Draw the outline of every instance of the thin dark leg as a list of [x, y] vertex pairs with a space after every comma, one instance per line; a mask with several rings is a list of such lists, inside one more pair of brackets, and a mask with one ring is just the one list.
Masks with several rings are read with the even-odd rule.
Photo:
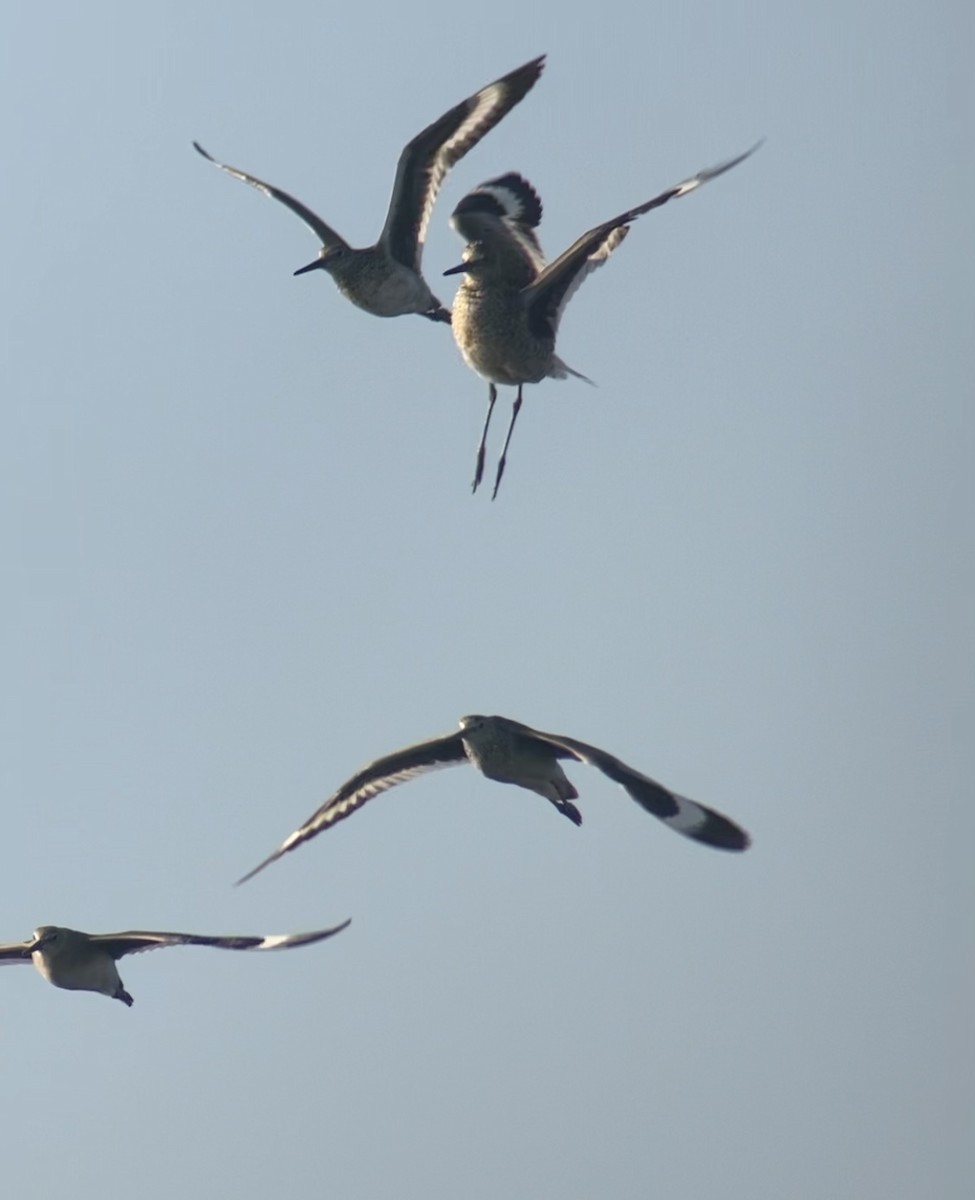
[[579, 810], [571, 801], [562, 799], [552, 801], [558, 812], [565, 816], [577, 826], [581, 826], [583, 818]]
[[482, 479], [484, 464], [487, 433], [497, 396], [497, 389], [492, 381], [489, 385], [489, 405], [477, 453], [475, 473], [472, 486], [472, 493], [476, 491]]
[[517, 395], [513, 407], [512, 416], [498, 465], [494, 487], [492, 494], [492, 500], [496, 498], [506, 463], [506, 455], [513, 431], [522, 403], [522, 385], [519, 385]]

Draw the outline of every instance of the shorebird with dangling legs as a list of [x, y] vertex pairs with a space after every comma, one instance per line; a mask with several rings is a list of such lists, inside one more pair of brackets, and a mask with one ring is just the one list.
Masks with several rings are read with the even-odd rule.
[[421, 262], [425, 236], [432, 209], [447, 172], [483, 138], [532, 88], [543, 71], [544, 55], [529, 62], [483, 88], [449, 110], [410, 141], [400, 154], [386, 221], [376, 244], [363, 248], [354, 248], [309, 208], [288, 193], [256, 177], [214, 159], [198, 142], [193, 143], [197, 152], [220, 169], [285, 205], [310, 228], [322, 243], [317, 259], [294, 272], [295, 276], [319, 269], [326, 270], [347, 300], [375, 316], [388, 317], [415, 313], [436, 321], [450, 323], [450, 313], [435, 296], [421, 273]]
[[674, 792], [597, 747], [563, 735], [547, 733], [502, 716], [470, 715], [459, 720], [460, 731], [416, 743], [374, 761], [343, 783], [307, 821], [284, 840], [280, 847], [239, 880], [241, 884], [287, 853], [352, 814], [377, 795], [428, 771], [469, 763], [488, 779], [517, 786], [542, 795], [563, 815], [577, 826], [582, 824], [582, 815], [573, 802], [579, 794], [562, 769], [560, 759], [590, 764], [620, 786], [642, 808], [685, 837], [723, 850], [744, 851], [750, 844], [749, 835], [733, 821], [718, 812]]
[[518, 387], [512, 414], [497, 470], [491, 499], [496, 497], [505, 468], [508, 447], [522, 403], [523, 385], [548, 378], [563, 379], [571, 376], [592, 382], [562, 361], [555, 353], [557, 329], [566, 304], [589, 273], [603, 264], [626, 237], [631, 223], [642, 215], [696, 189], [740, 164], [758, 148], [760, 142], [744, 153], [701, 172], [586, 232], [554, 261], [546, 264], [535, 231], [542, 217], [542, 204], [532, 185], [521, 175], [512, 172], [483, 183], [462, 198], [452, 214], [451, 224], [467, 243], [461, 263], [443, 273], [465, 275], [453, 303], [452, 330], [466, 364], [489, 381], [489, 405], [478, 450], [472, 490], [476, 491], [482, 479], [487, 435], [499, 384]]

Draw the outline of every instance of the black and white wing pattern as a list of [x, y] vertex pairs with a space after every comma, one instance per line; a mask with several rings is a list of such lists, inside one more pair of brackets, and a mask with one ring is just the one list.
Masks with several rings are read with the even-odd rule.
[[633, 220], [630, 213], [597, 227], [582, 236], [566, 251], [543, 269], [537, 278], [525, 289], [524, 296], [530, 330], [534, 336], [549, 340], [554, 340], [563, 311], [575, 292], [592, 271], [604, 264], [612, 252], [622, 243], [629, 231], [627, 220]]
[[420, 273], [423, 244], [433, 206], [448, 171], [486, 135], [532, 88], [542, 73], [545, 59], [542, 55], [486, 86], [451, 109], [410, 141], [400, 155], [387, 217], [380, 240], [394, 259]]
[[312, 230], [325, 248], [348, 248], [348, 243], [316, 214], [306, 206], [288, 193], [245, 172], [216, 160], [198, 143], [194, 141], [193, 146], [202, 157], [233, 177], [248, 184], [269, 197], [278, 201], [287, 207]]
[[514, 252], [523, 255], [532, 270], [525, 277], [528, 283], [545, 267], [545, 260], [536, 230], [541, 221], [543, 210], [541, 200], [533, 186], [521, 174], [510, 172], [479, 184], [459, 201], [450, 219], [451, 226], [468, 243], [482, 243], [508, 260]]
[[525, 300], [528, 307], [530, 329], [537, 337], [554, 338], [564, 308], [582, 283], [594, 269], [602, 265], [626, 237], [629, 225], [640, 216], [694, 190], [738, 165], [756, 151], [762, 143], [758, 142], [742, 154], [699, 172], [694, 176], [667, 189], [647, 202], [630, 209], [584, 233], [576, 242], [543, 269], [538, 277], [525, 291]]
[[570, 757], [593, 766], [622, 787], [640, 806], [679, 833], [716, 848], [743, 852], [750, 844], [750, 837], [741, 827], [720, 813], [674, 792], [601, 749], [575, 739], [530, 729], [527, 725], [524, 730], [540, 741], [554, 748], [560, 758]]
[[297, 947], [325, 940], [346, 929], [352, 923], [350, 919], [334, 927], [305, 933], [278, 935], [239, 935], [215, 936], [170, 932], [131, 931], [119, 933], [91, 935], [90, 940], [93, 947], [102, 950], [115, 959], [127, 955], [171, 946], [184, 945], [206, 946], [231, 950], [273, 950]]
[[468, 761], [461, 734], [455, 733], [417, 743], [377, 759], [341, 785], [311, 817], [260, 864], [236, 882], [244, 883], [280, 857], [353, 813], [373, 797], [413, 778], [433, 770], [462, 764]]
[[32, 941], [19, 943], [7, 944], [0, 944], [0, 965], [23, 963], [32, 964]]

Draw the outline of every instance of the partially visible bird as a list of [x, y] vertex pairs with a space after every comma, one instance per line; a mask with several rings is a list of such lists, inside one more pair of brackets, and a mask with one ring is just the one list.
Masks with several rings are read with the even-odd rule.
[[469, 763], [489, 779], [521, 787], [543, 796], [576, 825], [582, 824], [582, 815], [572, 802], [579, 795], [563, 771], [559, 760], [571, 759], [592, 765], [621, 786], [640, 806], [682, 835], [720, 849], [742, 851], [750, 844], [749, 835], [728, 817], [674, 792], [592, 745], [561, 735], [543, 732], [503, 716], [472, 715], [460, 719], [460, 731], [417, 743], [373, 761], [340, 786], [312, 816], [260, 864], [237, 881], [242, 884], [275, 860], [350, 815], [373, 797], [401, 783], [432, 770]]
[[195, 141], [194, 148], [214, 165], [290, 208], [316, 235], [322, 243], [317, 259], [294, 273], [298, 275], [319, 268], [329, 273], [344, 296], [357, 306], [374, 315], [384, 317], [416, 313], [435, 321], [450, 322], [450, 313], [433, 294], [421, 272], [422, 251], [431, 210], [447, 172], [485, 136], [531, 89], [544, 69], [544, 54], [488, 85], [449, 110], [410, 141], [400, 155], [386, 221], [377, 243], [365, 248], [353, 248], [323, 220], [290, 194], [238, 169], [217, 161]]
[[487, 434], [497, 394], [496, 384], [518, 386], [512, 414], [497, 470], [492, 497], [496, 497], [505, 467], [507, 450], [522, 402], [522, 385], [550, 378], [562, 379], [572, 376], [591, 382], [555, 355], [556, 332], [566, 304], [589, 273], [603, 264], [628, 234], [630, 224], [641, 215], [697, 188], [741, 163], [757, 149], [760, 142], [744, 153], [703, 171], [588, 231], [551, 263], [546, 264], [535, 231], [542, 217], [542, 204], [532, 185], [522, 176], [512, 172], [483, 183], [462, 198], [451, 216], [451, 224], [467, 243], [461, 263], [443, 274], [465, 274], [454, 300], [452, 326], [455, 340], [467, 365], [489, 381], [489, 406], [478, 450], [473, 485], [475, 492], [482, 478]]
[[0, 965], [32, 962], [41, 975], [56, 987], [71, 990], [84, 990], [103, 994], [131, 1006], [134, 998], [124, 989], [115, 961], [128, 954], [177, 945], [200, 945], [232, 950], [276, 950], [306, 945], [329, 938], [348, 927], [350, 919], [335, 927], [307, 933], [259, 936], [214, 936], [164, 932], [128, 932], [94, 935], [64, 927], [42, 926], [36, 929], [31, 939], [22, 943], [0, 945]]

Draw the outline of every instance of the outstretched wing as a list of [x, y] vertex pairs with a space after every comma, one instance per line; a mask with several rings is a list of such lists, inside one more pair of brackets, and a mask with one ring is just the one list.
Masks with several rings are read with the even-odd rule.
[[745, 850], [750, 845], [750, 837], [741, 827], [720, 813], [674, 792], [600, 749], [575, 739], [534, 730], [528, 730], [534, 737], [555, 749], [558, 757], [569, 757], [594, 766], [619, 785], [644, 809], [681, 834], [717, 848], [735, 851]]
[[340, 786], [317, 811], [276, 850], [237, 882], [244, 883], [283, 855], [351, 814], [373, 797], [417, 776], [436, 769], [460, 764], [467, 761], [461, 734], [455, 733], [411, 745], [374, 761]]
[[575, 292], [592, 271], [604, 264], [612, 252], [622, 243], [629, 231], [626, 219], [634, 219], [628, 213], [621, 217], [597, 227], [585, 234], [571, 247], [546, 267], [540, 274], [523, 292], [531, 331], [536, 337], [554, 340], [563, 311]]
[[91, 935], [90, 942], [117, 959], [125, 955], [176, 945], [197, 945], [234, 950], [272, 950], [302, 946], [327, 939], [347, 928], [351, 922], [350, 918], [336, 927], [299, 934], [240, 936], [215, 936], [170, 932], [149, 932], [133, 931], [113, 934]]
[[543, 71], [544, 54], [483, 88], [454, 107], [412, 139], [402, 152], [399, 160], [387, 217], [380, 239], [393, 258], [420, 274], [423, 243], [432, 209], [447, 172], [491, 130], [531, 89]]
[[193, 146], [202, 157], [233, 177], [250, 185], [267, 196], [280, 202], [298, 216], [316, 235], [324, 247], [347, 247], [348, 243], [310, 209], [288, 193], [238, 169], [220, 162], [214, 158], [198, 143], [194, 141]]
[[699, 172], [694, 176], [667, 189], [655, 197], [591, 229], [541, 271], [538, 277], [524, 292], [531, 331], [538, 337], [554, 338], [564, 308], [584, 280], [593, 270], [602, 265], [625, 238], [629, 224], [642, 215], [694, 190], [738, 165], [759, 148], [761, 141], [742, 154]]
[[25, 963], [30, 964], [32, 960], [32, 942], [23, 942], [12, 944], [0, 944], [0, 966], [7, 964]]

